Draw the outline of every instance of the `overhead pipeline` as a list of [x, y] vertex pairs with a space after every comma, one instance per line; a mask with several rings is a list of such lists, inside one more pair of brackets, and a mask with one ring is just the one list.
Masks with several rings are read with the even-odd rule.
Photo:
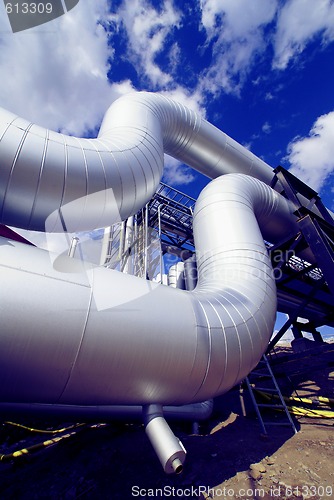
[[[6, 238], [0, 238], [0, 268], [2, 285], [0, 292], [1, 333], [0, 338], [0, 400], [6, 412], [34, 404], [42, 406], [91, 408], [98, 412], [113, 405], [139, 405], [152, 410], [156, 404], [160, 414], [146, 422], [152, 443], [166, 469], [180, 470], [184, 457], [183, 451], [162, 421], [162, 405], [181, 405], [200, 402], [224, 393], [245, 377], [258, 364], [272, 334], [276, 311], [276, 293], [274, 276], [263, 238], [276, 241], [296, 232], [294, 208], [287, 200], [268, 186], [273, 177], [272, 168], [186, 107], [162, 96], [146, 93], [134, 93], [118, 100], [107, 110], [97, 139], [77, 139], [43, 129], [4, 110], [0, 110], [0, 223], [33, 230], [50, 232], [91, 230], [132, 216], [151, 199], [162, 177], [164, 152], [190, 165], [214, 180], [203, 190], [196, 204], [193, 223], [198, 273], [197, 284], [193, 290], [181, 290], [47, 252]], [[163, 426], [163, 439], [158, 437]]]
[[[0, 223], [26, 229], [51, 232], [82, 231], [108, 226], [114, 221], [124, 220], [138, 211], [149, 201], [155, 192], [162, 177], [164, 161], [164, 152], [184, 162], [211, 178], [215, 178], [223, 174], [237, 172], [253, 176], [269, 184], [273, 177], [273, 171], [266, 163], [194, 112], [184, 106], [158, 94], [142, 92], [128, 94], [114, 102], [107, 111], [96, 139], [84, 139], [67, 136], [39, 127], [0, 108]], [[291, 231], [291, 220], [270, 221], [266, 236], [277, 238]]]
[[[0, 338], [1, 354], [0, 374], [4, 383], [0, 391], [1, 401], [91, 405], [130, 404], [183, 404], [205, 400], [226, 391], [245, 376], [259, 360], [271, 336], [276, 309], [275, 284], [263, 237], [279, 237], [294, 230], [295, 221], [289, 202], [265, 184], [247, 176], [232, 174], [218, 178], [206, 187], [197, 201], [194, 217], [194, 236], [197, 255], [198, 281], [195, 290], [178, 290], [70, 259], [52, 257], [45, 251], [13, 242], [0, 245], [0, 263], [3, 283], [0, 306], [4, 331]], [[90, 229], [110, 224], [114, 216], [129, 217], [143, 206], [154, 193], [162, 175], [164, 152], [179, 158], [212, 178], [233, 171], [254, 175], [268, 183], [274, 174], [268, 165], [184, 106], [162, 96], [148, 93], [133, 93], [113, 103], [106, 114], [97, 139], [79, 139], [48, 131], [4, 111], [0, 115], [0, 159], [1, 219], [3, 223], [38, 230], [71, 230]]]

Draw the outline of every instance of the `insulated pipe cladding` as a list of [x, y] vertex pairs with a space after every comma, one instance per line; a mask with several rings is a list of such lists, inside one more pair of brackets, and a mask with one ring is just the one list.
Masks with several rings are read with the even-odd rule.
[[[259, 226], [286, 209], [287, 201], [266, 185], [250, 177], [239, 174], [231, 174], [214, 180], [203, 191], [196, 204], [194, 215], [194, 237], [198, 259], [198, 284], [193, 291], [180, 290], [100, 267], [94, 267], [67, 256], [52, 256], [46, 251], [0, 238], [0, 270], [5, 286], [0, 289], [0, 300], [3, 329], [0, 338], [0, 377], [3, 382], [0, 388], [0, 411], [22, 410], [33, 403], [37, 407], [53, 407], [56, 413], [63, 407], [90, 407], [89, 416], [95, 411], [98, 419], [106, 405], [144, 405], [146, 432], [166, 472], [181, 472], [185, 458], [185, 449], [166, 424], [161, 409], [162, 405], [181, 405], [199, 402], [224, 393], [245, 377], [258, 362], [266, 348], [273, 329], [276, 310], [276, 290], [270, 262]], [[20, 315], [16, 310], [20, 303]]]
[[[79, 139], [43, 129], [0, 108], [0, 222], [25, 229], [52, 232], [71, 232], [88, 230], [108, 226], [113, 222], [124, 220], [138, 211], [151, 199], [160, 181], [163, 170], [163, 152], [167, 153], [193, 167], [210, 178], [214, 178], [223, 174], [237, 172], [253, 176], [269, 184], [273, 178], [273, 171], [267, 164], [194, 112], [182, 105], [160, 95], [143, 92], [129, 94], [115, 101], [106, 113], [98, 137], [94, 139]], [[271, 221], [272, 230], [268, 233], [275, 239], [291, 231], [291, 222]]]
[[181, 473], [183, 469], [183, 465], [186, 455], [186, 451], [181, 442], [173, 433], [164, 418], [163, 410], [161, 405], [146, 405], [143, 409], [145, 428], [146, 433], [156, 453], [165, 472], [169, 474], [172, 473]]
[[0, 398], [1, 402], [85, 405], [143, 405], [148, 404], [179, 405], [204, 401], [225, 392], [245, 377], [258, 362], [266, 348], [273, 329], [276, 310], [276, 290], [271, 265], [259, 227], [286, 208], [286, 200], [266, 185], [248, 176], [231, 174], [214, 180], [203, 191], [196, 204], [194, 216], [194, 235], [197, 252], [198, 284], [193, 291], [180, 290], [108, 269], [87, 264], [67, 256], [56, 257], [40, 249], [2, 239], [0, 247], [0, 263], [3, 286], [0, 291], [2, 330], [0, 338]]
[[[0, 411], [27, 407], [80, 408], [90, 408], [89, 415], [114, 405], [137, 405], [146, 407], [147, 431], [164, 467], [180, 470], [184, 456], [161, 420], [160, 406], [192, 404], [209, 399], [227, 391], [246, 376], [258, 362], [266, 348], [273, 329], [276, 310], [275, 282], [263, 237], [274, 242], [295, 232], [296, 226], [293, 208], [288, 201], [268, 186], [274, 174], [269, 166], [192, 111], [162, 96], [146, 93], [135, 93], [118, 100], [107, 111], [97, 139], [78, 139], [42, 129], [3, 110], [0, 115], [0, 221], [4, 224], [34, 230], [51, 232], [91, 230], [132, 216], [150, 200], [162, 176], [164, 151], [214, 179], [204, 190], [197, 201], [194, 217], [194, 238], [197, 256], [198, 280], [195, 290], [181, 290], [82, 262], [64, 255], [60, 256], [4, 238], [0, 238], [0, 268], [2, 285], [0, 292], [1, 333], [0, 340]], [[161, 452], [156, 438], [163, 426], [166, 445]], [[159, 415], [151, 419], [152, 405], [158, 405]]]

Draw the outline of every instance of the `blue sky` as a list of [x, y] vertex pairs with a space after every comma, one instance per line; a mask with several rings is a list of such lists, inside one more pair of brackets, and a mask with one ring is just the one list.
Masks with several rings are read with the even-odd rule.
[[[109, 104], [119, 96], [132, 90], [145, 90], [161, 92], [187, 104], [274, 167], [280, 164], [292, 170], [319, 191], [327, 205], [333, 209], [334, 171], [334, 5], [330, 0], [188, 0], [81, 0], [75, 9], [51, 23], [12, 35], [4, 7], [0, 6], [0, 105], [41, 125], [80, 136], [94, 136], [97, 132], [103, 115]], [[196, 196], [207, 181], [198, 174], [173, 160], [166, 159], [165, 181]]]
[[[95, 136], [107, 107], [118, 97], [133, 90], [144, 90], [160, 92], [186, 104], [274, 167], [280, 164], [289, 169], [319, 191], [326, 205], [334, 210], [334, 3], [329, 0], [82, 0], [75, 8], [64, 16], [49, 23], [20, 33], [12, 34], [3, 4], [0, 5], [0, 105], [42, 126], [80, 136]], [[167, 157], [164, 181], [196, 197], [207, 181], [196, 172]]]

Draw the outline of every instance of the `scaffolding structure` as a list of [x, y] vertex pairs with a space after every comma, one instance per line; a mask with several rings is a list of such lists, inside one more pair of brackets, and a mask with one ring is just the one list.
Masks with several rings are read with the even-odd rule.
[[105, 252], [101, 263], [107, 267], [115, 269], [132, 274], [136, 276], [166, 283], [165, 263], [164, 256], [168, 254], [170, 258], [169, 263], [191, 257], [195, 250], [194, 246], [192, 228], [193, 209], [196, 200], [191, 197], [164, 183], [160, 183], [159, 188], [149, 203], [133, 217], [107, 228], [105, 235]]
[[[270, 246], [269, 250], [275, 268], [281, 271], [279, 276], [276, 280], [278, 300], [278, 311], [287, 313], [289, 318], [269, 344], [268, 351], [270, 351], [281, 338], [287, 330], [291, 327], [295, 338], [302, 338], [304, 332], [311, 333], [315, 341], [322, 342], [322, 337], [317, 328], [324, 325], [334, 326], [334, 224], [331, 216], [322, 202], [317, 192], [312, 189], [284, 168], [280, 166], [274, 170], [275, 176], [272, 183], [274, 189], [279, 181], [284, 190], [280, 193], [291, 201], [294, 205], [299, 229], [298, 233], [289, 239]], [[301, 250], [310, 249], [315, 259], [312, 264], [296, 256]], [[287, 260], [283, 258], [290, 253], [294, 255]], [[303, 317], [304, 321], [298, 319]]]

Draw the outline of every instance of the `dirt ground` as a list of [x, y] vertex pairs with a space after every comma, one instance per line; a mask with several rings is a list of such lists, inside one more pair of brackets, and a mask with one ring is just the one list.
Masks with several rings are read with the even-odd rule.
[[[238, 387], [215, 401], [214, 411], [209, 421], [200, 424], [199, 434], [193, 434], [191, 423], [170, 423], [172, 429], [188, 450], [183, 474], [169, 476], [164, 473], [140, 423], [115, 423], [83, 426], [67, 432], [68, 437], [42, 450], [36, 445], [51, 436], [44, 436], [4, 423], [0, 427], [0, 454], [7, 455], [15, 450], [35, 446], [31, 452], [15, 459], [0, 461], [0, 499], [118, 499], [147, 498], [162, 499], [169, 498], [274, 499], [334, 499], [334, 446], [333, 431], [334, 419], [327, 418], [293, 417], [299, 432], [294, 433], [291, 427], [270, 426], [268, 438], [263, 436], [247, 391], [243, 386]], [[316, 411], [319, 396], [334, 398], [334, 344], [325, 344], [299, 354], [293, 354], [290, 348], [282, 349], [272, 358], [272, 365], [283, 393], [287, 395], [307, 396], [315, 402], [309, 407]], [[276, 411], [267, 414], [266, 418], [282, 422], [283, 415]], [[37, 426], [36, 422], [21, 422], [29, 426]]]

